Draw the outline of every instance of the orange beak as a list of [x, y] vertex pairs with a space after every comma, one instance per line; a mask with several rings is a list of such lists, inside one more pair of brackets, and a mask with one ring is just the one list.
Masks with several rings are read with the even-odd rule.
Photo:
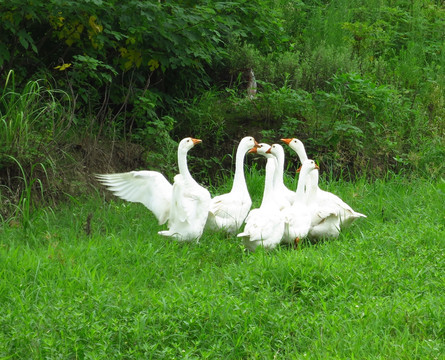
[[198, 139], [192, 138], [193, 144], [196, 145], [202, 142], [202, 140]]
[[293, 139], [284, 138], [280, 140], [287, 144], [289, 144], [292, 140]]
[[250, 153], [257, 153], [257, 148], [259, 147], [256, 146], [252, 148], [247, 152]]
[[296, 171], [298, 174], [301, 170], [302, 166], [300, 166]]
[[271, 147], [264, 153], [271, 154], [271, 148], [273, 147]]
[[257, 141], [255, 140], [254, 139], [255, 146], [254, 144], [254, 148], [258, 148], [261, 147]]

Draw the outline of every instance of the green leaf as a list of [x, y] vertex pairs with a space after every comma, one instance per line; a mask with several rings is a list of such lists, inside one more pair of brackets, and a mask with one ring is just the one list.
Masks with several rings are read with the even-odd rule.
[[17, 34], [17, 35], [22, 46], [26, 49], [28, 49], [29, 44], [25, 37], [27, 35], [25, 31], [22, 28]]

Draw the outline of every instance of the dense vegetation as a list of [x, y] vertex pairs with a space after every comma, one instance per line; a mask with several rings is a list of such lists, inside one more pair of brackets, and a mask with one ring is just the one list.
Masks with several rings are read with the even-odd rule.
[[[442, 1], [324, 0], [238, 0], [234, 1], [182, 0], [125, 0], [10, 0], [0, 2], [0, 275], [0, 358], [114, 358], [343, 359], [440, 359], [444, 351], [444, 309], [445, 233], [443, 206], [445, 199], [445, 8]], [[314, 243], [304, 241], [298, 250], [282, 247], [271, 253], [260, 251], [248, 255], [236, 238], [206, 231], [198, 244], [180, 244], [155, 235], [160, 226], [144, 207], [105, 197], [91, 174], [145, 168], [160, 170], [171, 179], [176, 170], [177, 141], [187, 135], [203, 139], [200, 149], [189, 154], [192, 174], [215, 194], [227, 191], [231, 185], [234, 146], [247, 133], [264, 142], [275, 142], [282, 137], [298, 137], [305, 143], [309, 156], [321, 164], [321, 187], [339, 195], [355, 209], [368, 215], [340, 234], [339, 240]], [[264, 181], [264, 163], [248, 156], [247, 179], [255, 208], [260, 204]], [[285, 182], [295, 189], [293, 154], [288, 152]], [[257, 94], [248, 93], [252, 70], [257, 82]]]
[[[108, 152], [135, 161], [120, 168], [144, 166], [172, 173], [176, 142], [182, 137], [190, 135], [204, 139], [203, 151], [196, 162], [195, 172], [200, 172], [202, 181], [217, 181], [215, 177], [231, 164], [225, 154], [231, 154], [236, 141], [248, 133], [264, 140], [275, 141], [280, 137], [296, 136], [303, 140], [311, 157], [316, 158], [326, 170], [340, 176], [363, 174], [379, 176], [389, 170], [441, 177], [444, 167], [445, 9], [442, 3], [434, 1], [289, 1], [281, 0], [217, 1], [101, 1], [25, 1], [12, 0], [0, 3], [0, 54], [1, 90], [0, 174], [4, 185], [19, 186], [12, 180], [18, 176], [33, 182], [33, 172], [51, 177], [54, 169], [63, 174], [70, 168], [69, 157], [83, 160], [83, 166], [101, 168], [95, 161]], [[254, 71], [258, 84], [257, 96], [248, 98], [246, 90], [250, 68]]]

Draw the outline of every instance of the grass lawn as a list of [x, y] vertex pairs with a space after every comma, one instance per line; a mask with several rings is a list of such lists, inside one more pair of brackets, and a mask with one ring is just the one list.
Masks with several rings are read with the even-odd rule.
[[[367, 219], [359, 219], [336, 240], [312, 244], [304, 242], [298, 250], [283, 247], [270, 252], [246, 253], [236, 237], [205, 233], [199, 244], [180, 244], [156, 235], [159, 228], [154, 217], [141, 205], [114, 200], [106, 203], [102, 198], [73, 199], [55, 209], [42, 209], [33, 214], [31, 228], [26, 231], [15, 223], [4, 224], [0, 231], [0, 359], [203, 359], [445, 359], [445, 183], [394, 178], [383, 181], [333, 182], [321, 186], [338, 194], [356, 210], [368, 215]], [[254, 186], [253, 196], [257, 206], [262, 189]], [[86, 225], [89, 213], [92, 217], [90, 229]], [[255, 184], [262, 182], [251, 177], [248, 183]]]

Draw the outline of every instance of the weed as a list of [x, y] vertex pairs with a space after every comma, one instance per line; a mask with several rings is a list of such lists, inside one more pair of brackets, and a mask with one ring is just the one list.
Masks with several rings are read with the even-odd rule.
[[34, 208], [33, 202], [36, 197], [35, 193], [39, 188], [40, 192], [40, 200], [44, 202], [44, 194], [43, 183], [40, 178], [36, 177], [35, 174], [37, 168], [41, 169], [48, 179], [48, 174], [45, 165], [41, 163], [33, 164], [30, 169], [29, 175], [18, 160], [11, 156], [10, 155], [11, 160], [15, 162], [20, 171], [21, 175], [18, 177], [21, 182], [20, 189], [20, 196], [18, 202], [15, 206], [16, 210], [14, 215], [19, 217], [25, 230], [26, 230], [32, 225], [31, 220], [32, 211]]
[[[42, 81], [29, 81], [20, 92], [16, 92], [14, 72], [10, 71], [6, 79], [4, 87], [0, 95], [0, 157], [1, 185], [4, 190], [4, 194], [10, 194], [2, 216], [20, 216], [26, 229], [30, 224], [30, 219], [33, 206], [33, 199], [39, 197], [43, 200], [44, 182], [48, 183], [49, 173], [54, 171], [56, 163], [53, 157], [57, 154], [64, 157], [61, 141], [70, 128], [70, 104], [66, 94], [58, 90], [49, 89]], [[12, 214], [8, 209], [12, 207]]]

